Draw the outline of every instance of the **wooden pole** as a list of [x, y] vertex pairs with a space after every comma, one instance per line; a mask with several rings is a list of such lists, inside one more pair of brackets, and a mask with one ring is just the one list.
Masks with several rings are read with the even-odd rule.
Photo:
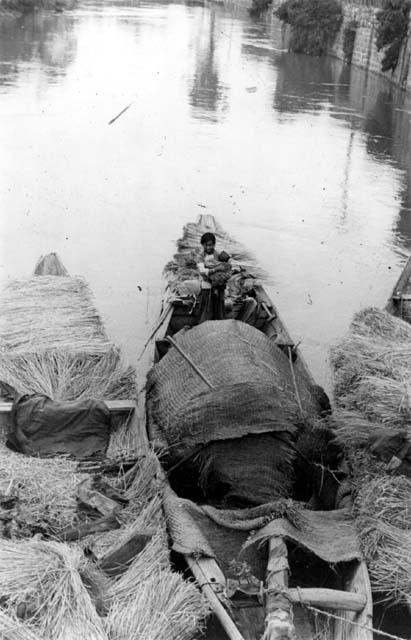
[[272, 536], [268, 542], [268, 560], [266, 572], [265, 623], [265, 629], [263, 640], [296, 640], [296, 633], [293, 621], [293, 609], [292, 604], [287, 592], [288, 588], [288, 577], [289, 573], [288, 556], [286, 544], [284, 540], [281, 536]]
[[209, 388], [213, 390], [214, 387], [189, 356], [184, 352], [174, 339], [169, 336], [166, 339], [173, 345], [180, 354], [188, 363], [202, 380], [206, 383]]
[[229, 640], [244, 640], [244, 638], [238, 629], [216, 593], [215, 589], [220, 587], [224, 590], [225, 578], [214, 559], [210, 558], [201, 558], [197, 559], [188, 555], [184, 555], [187, 563], [204, 595], [207, 599], [211, 609], [223, 628]]

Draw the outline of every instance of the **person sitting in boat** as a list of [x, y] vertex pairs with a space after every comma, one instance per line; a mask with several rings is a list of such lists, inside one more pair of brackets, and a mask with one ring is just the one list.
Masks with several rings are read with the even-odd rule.
[[225, 252], [218, 253], [216, 250], [216, 238], [213, 233], [209, 232], [203, 234], [200, 241], [203, 249], [200, 260], [197, 264], [198, 269], [201, 276], [201, 289], [199, 301], [199, 323], [209, 320], [215, 320], [224, 319], [225, 313], [224, 303], [226, 283], [231, 276], [233, 263], [231, 257]]

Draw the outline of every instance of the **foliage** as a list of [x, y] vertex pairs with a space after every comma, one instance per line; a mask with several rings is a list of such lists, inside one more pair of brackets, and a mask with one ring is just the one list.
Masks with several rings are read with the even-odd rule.
[[353, 19], [348, 22], [345, 27], [343, 33], [343, 49], [345, 60], [346, 62], [351, 63], [353, 54], [356, 35], [358, 25], [357, 21]]
[[296, 0], [285, 0], [280, 6], [276, 12], [278, 18], [291, 26], [291, 34], [290, 49], [294, 52], [320, 56], [325, 54], [334, 41], [340, 27], [343, 18], [341, 4], [336, 0]]
[[249, 10], [249, 14], [253, 16], [259, 16], [267, 10], [272, 4], [272, 0], [252, 0], [252, 5], [250, 9]]
[[72, 9], [76, 4], [76, 0], [0, 0], [0, 18], [3, 13], [8, 14], [13, 11], [17, 15], [22, 15], [20, 14], [39, 10], [54, 11], [60, 12], [66, 9]]
[[377, 14], [377, 22], [376, 45], [378, 50], [384, 49], [384, 56], [382, 60], [381, 67], [382, 71], [395, 70], [398, 62], [402, 44], [407, 35], [411, 4], [410, 0], [385, 0], [383, 7]]

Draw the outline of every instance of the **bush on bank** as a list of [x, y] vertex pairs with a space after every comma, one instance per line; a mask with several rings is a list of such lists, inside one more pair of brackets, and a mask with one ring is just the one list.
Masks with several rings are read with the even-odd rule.
[[275, 12], [278, 18], [291, 26], [291, 34], [290, 49], [295, 52], [319, 56], [324, 55], [333, 43], [342, 23], [343, 16], [342, 7], [337, 0], [297, 0], [285, 0]]
[[381, 65], [382, 71], [395, 70], [398, 63], [401, 47], [407, 35], [408, 31], [411, 4], [410, 0], [385, 0], [383, 7], [377, 14], [376, 45], [378, 50], [385, 50]]
[[2, 14], [3, 13], [12, 12], [10, 13], [21, 14], [27, 12], [39, 10], [57, 11], [61, 11], [65, 9], [69, 9], [75, 7], [76, 0], [0, 0], [0, 19]]

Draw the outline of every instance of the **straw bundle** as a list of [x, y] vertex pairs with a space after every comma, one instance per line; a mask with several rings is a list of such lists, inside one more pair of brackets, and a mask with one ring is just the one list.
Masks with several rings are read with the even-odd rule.
[[108, 596], [111, 601], [116, 600], [125, 601], [129, 599], [139, 584], [144, 582], [160, 570], [169, 566], [169, 559], [166, 532], [159, 528], [144, 550], [136, 556], [126, 572], [112, 582], [108, 592]]
[[113, 602], [108, 615], [106, 627], [112, 640], [128, 640], [132, 638], [139, 640], [189, 640], [193, 637], [207, 613], [206, 605], [198, 590], [193, 584], [186, 581], [178, 574], [167, 568], [157, 569], [146, 579], [133, 586], [126, 600], [117, 600]]
[[158, 477], [160, 470], [160, 465], [159, 460], [153, 450], [148, 449], [146, 455], [139, 460], [137, 464], [137, 472], [133, 481], [126, 494], [130, 502], [130, 507], [138, 514], [155, 496], [159, 495], [160, 483]]
[[411, 326], [385, 312], [369, 307], [356, 315], [351, 325], [349, 335], [331, 350], [331, 363], [334, 369], [335, 381], [335, 394], [338, 404], [348, 410], [359, 410], [365, 417], [399, 426], [406, 425], [409, 421], [411, 382]]
[[82, 582], [81, 571], [87, 571], [87, 563], [81, 550], [58, 542], [27, 541], [15, 543], [3, 540], [0, 543], [0, 592], [2, 596], [2, 607], [8, 615], [24, 611], [24, 616], [38, 631], [43, 640], [71, 640], [75, 638], [82, 640], [106, 640], [107, 638], [90, 596]]
[[[138, 457], [141, 453], [141, 433], [131, 412], [111, 434], [108, 448], [105, 456], [110, 459], [118, 459], [122, 457]], [[129, 398], [134, 396], [130, 390]]]
[[366, 482], [363, 482], [361, 487], [358, 492], [355, 506], [357, 516], [360, 521], [374, 520], [378, 525], [383, 524], [388, 524], [394, 527], [405, 530], [411, 530], [411, 480], [402, 476], [394, 477], [385, 476], [381, 472], [381, 468], [375, 467], [375, 475]]
[[[84, 539], [84, 545], [92, 548], [96, 555], [100, 556], [123, 542], [135, 531], [141, 531], [147, 528], [154, 528], [159, 532], [164, 532], [165, 528], [164, 516], [162, 509], [162, 498], [160, 492], [160, 483], [157, 477], [159, 469], [159, 462], [153, 451], [148, 449], [146, 454], [138, 460], [136, 474], [130, 487], [125, 490], [125, 496], [129, 501], [128, 505], [121, 511], [121, 518], [123, 526], [120, 531], [110, 531], [97, 536], [88, 537]], [[122, 479], [121, 474], [116, 485], [121, 487]]]
[[47, 526], [53, 529], [71, 525], [77, 521], [77, 505], [75, 495], [77, 484], [85, 479], [88, 475], [76, 473], [76, 463], [63, 458], [56, 458], [40, 459], [13, 452], [0, 443], [0, 482], [2, 486], [7, 486], [11, 483], [16, 484], [19, 496], [20, 516], [30, 526]]
[[[204, 599], [194, 584], [186, 581], [181, 576], [170, 569], [164, 518], [161, 517], [156, 533], [146, 547], [133, 561], [125, 573], [113, 581], [107, 593], [110, 605], [106, 621], [107, 632], [112, 640], [128, 640], [132, 638], [139, 640], [188, 640], [193, 637], [208, 612]], [[139, 518], [134, 525], [138, 530], [144, 520], [151, 522], [149, 514], [161, 504], [158, 495], [145, 508], [146, 515]]]
[[411, 576], [410, 572], [411, 562], [411, 530], [406, 531], [382, 522], [369, 522], [368, 528], [360, 531], [365, 556], [367, 560], [372, 580], [372, 588], [374, 593], [384, 594], [387, 600], [391, 600], [395, 602], [404, 601], [409, 601], [411, 594]]
[[101, 319], [92, 303], [91, 296], [88, 286], [82, 279], [59, 276], [41, 276], [27, 280], [10, 282], [0, 296], [0, 338], [6, 348], [17, 353], [35, 352], [44, 350], [61, 349], [70, 353], [103, 354], [110, 350], [112, 346], [105, 333]]
[[36, 632], [32, 627], [24, 623], [15, 616], [5, 614], [4, 612], [0, 610], [0, 638], [3, 640], [41, 640], [40, 636]]
[[11, 386], [20, 394], [31, 394], [35, 393], [44, 394], [55, 400], [79, 400], [84, 398], [107, 399], [126, 399], [135, 396], [135, 371], [131, 368], [124, 369], [122, 365], [119, 350], [113, 347], [105, 353], [98, 355], [84, 354], [80, 355], [71, 353], [63, 349], [51, 351], [31, 352], [17, 355], [0, 351], [0, 380]]
[[365, 447], [369, 445], [371, 441], [375, 442], [380, 437], [387, 435], [387, 427], [392, 435], [406, 433], [403, 424], [399, 422], [398, 424], [390, 422], [389, 427], [379, 419], [368, 418], [358, 410], [346, 410], [337, 408], [334, 412], [331, 422], [336, 442], [343, 448], [350, 448]]
[[370, 444], [381, 435], [411, 433], [410, 427], [411, 361], [411, 326], [405, 322], [391, 316], [385, 312], [371, 308], [363, 311], [356, 315], [351, 325], [349, 335], [333, 349], [332, 356], [336, 382], [335, 387], [336, 400], [340, 408], [334, 416], [336, 438], [345, 449], [351, 470], [352, 482], [354, 490], [354, 512], [363, 552], [368, 564], [374, 592], [383, 592], [394, 601], [411, 599], [411, 480], [405, 477], [389, 475], [385, 465], [371, 454]]

